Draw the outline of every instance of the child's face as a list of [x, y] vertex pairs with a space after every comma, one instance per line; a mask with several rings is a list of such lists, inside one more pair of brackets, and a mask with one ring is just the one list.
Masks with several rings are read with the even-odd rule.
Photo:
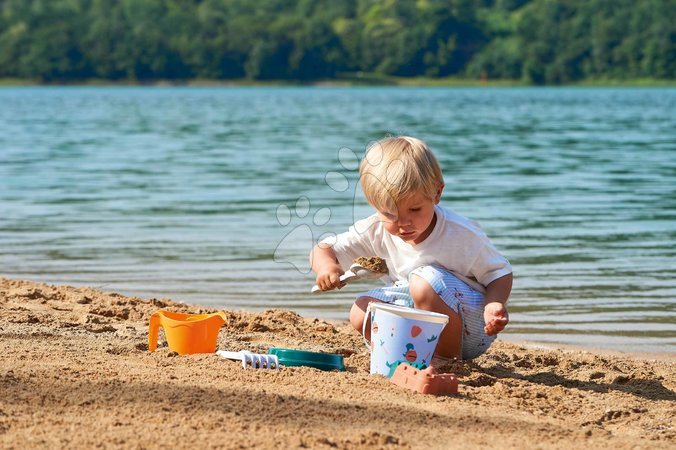
[[420, 192], [400, 200], [397, 204], [397, 211], [378, 211], [378, 214], [387, 232], [398, 237], [411, 244], [418, 244], [425, 240], [431, 233], [435, 224], [434, 206], [438, 203], [444, 186], [442, 185], [438, 190], [434, 199], [431, 199]]

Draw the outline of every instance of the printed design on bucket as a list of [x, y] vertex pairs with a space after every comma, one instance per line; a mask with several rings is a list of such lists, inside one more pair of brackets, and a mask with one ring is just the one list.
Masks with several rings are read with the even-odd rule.
[[[371, 330], [372, 341], [370, 346], [371, 350], [371, 364], [370, 373], [388, 375], [391, 367], [402, 361], [427, 365], [431, 360], [438, 342], [438, 338], [449, 317], [441, 314], [388, 304], [379, 303], [370, 305]], [[379, 345], [374, 345], [375, 341]]]
[[[414, 346], [411, 342], [406, 345], [406, 351], [403, 355], [406, 360], [410, 362], [415, 362], [417, 359], [417, 353], [414, 348]], [[388, 363], [388, 367], [390, 366]]]

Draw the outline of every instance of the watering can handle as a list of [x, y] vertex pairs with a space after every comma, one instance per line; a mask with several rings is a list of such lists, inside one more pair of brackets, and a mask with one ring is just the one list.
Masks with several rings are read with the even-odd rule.
[[150, 318], [149, 324], [148, 345], [148, 349], [151, 353], [156, 349], [157, 345], [159, 328], [160, 324], [160, 317], [159, 312], [155, 312]]
[[369, 303], [366, 309], [362, 327], [362, 335], [364, 343], [370, 354], [371, 352], [371, 347], [370, 343], [365, 337], [365, 335], [366, 325], [370, 315], [371, 309], [371, 303]]

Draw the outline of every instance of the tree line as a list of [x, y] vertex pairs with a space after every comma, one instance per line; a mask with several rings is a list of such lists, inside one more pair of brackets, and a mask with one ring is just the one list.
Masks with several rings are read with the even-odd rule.
[[364, 73], [380, 76], [480, 78], [518, 80], [534, 84], [559, 84], [591, 79], [624, 80], [643, 78], [674, 80], [676, 72], [676, 0], [236, 0], [0, 0], [0, 77], [21, 78], [50, 82], [96, 79], [131, 81], [207, 79], [296, 80], [335, 79], [347, 74]]

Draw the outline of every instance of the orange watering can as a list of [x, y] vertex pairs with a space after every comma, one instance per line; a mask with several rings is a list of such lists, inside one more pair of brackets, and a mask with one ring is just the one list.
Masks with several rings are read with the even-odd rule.
[[157, 346], [159, 327], [163, 328], [169, 348], [181, 355], [199, 353], [214, 353], [216, 349], [218, 333], [221, 326], [227, 321], [225, 313], [221, 311], [211, 314], [183, 314], [164, 310], [159, 310], [150, 317], [148, 350], [153, 352]]

